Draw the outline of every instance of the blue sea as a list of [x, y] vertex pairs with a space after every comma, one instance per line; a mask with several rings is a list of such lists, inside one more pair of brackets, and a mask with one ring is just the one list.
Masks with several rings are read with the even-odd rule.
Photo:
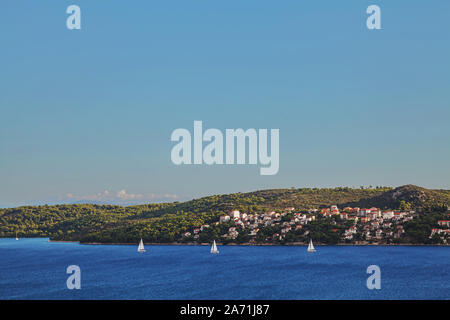
[[[450, 247], [406, 246], [316, 246], [317, 253], [307, 253], [305, 246], [219, 246], [220, 254], [212, 255], [208, 246], [146, 246], [147, 252], [143, 254], [137, 252], [137, 245], [81, 245], [77, 243], [60, 243], [50, 242], [46, 239], [0, 239], [0, 299], [290, 299], [450, 299]], [[65, 283], [69, 276], [66, 272], [68, 265], [78, 265], [81, 271], [81, 289], [69, 290]], [[366, 285], [367, 269], [371, 265], [378, 265], [381, 271], [381, 288], [369, 290]]]

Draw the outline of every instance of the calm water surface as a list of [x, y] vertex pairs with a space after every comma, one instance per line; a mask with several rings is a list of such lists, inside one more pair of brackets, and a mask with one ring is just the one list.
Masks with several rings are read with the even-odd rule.
[[[147, 254], [138, 254], [137, 246], [119, 245], [82, 245], [75, 243], [52, 243], [44, 239], [0, 239], [0, 299], [450, 299], [450, 247], [374, 246], [318, 246], [315, 254], [307, 254], [306, 247], [276, 246], [219, 246], [220, 255], [211, 255], [207, 246], [146, 246]], [[78, 265], [81, 269], [81, 290], [69, 290], [66, 286], [66, 268], [70, 265]], [[366, 288], [367, 267], [374, 264], [381, 268], [381, 290], [370, 290]]]

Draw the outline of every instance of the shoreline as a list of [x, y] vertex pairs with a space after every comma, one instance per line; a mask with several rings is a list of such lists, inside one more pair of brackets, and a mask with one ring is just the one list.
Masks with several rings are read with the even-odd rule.
[[[315, 243], [314, 246], [415, 246], [444, 247], [450, 247], [450, 245], [436, 244], [383, 244], [369, 243], [347, 244], [331, 244]], [[269, 243], [229, 243], [225, 244], [221, 243], [217, 243], [217, 245], [224, 246], [308, 246], [308, 243], [294, 242], [292, 243], [281, 244]], [[138, 243], [119, 243], [121, 242], [113, 243], [89, 242], [72, 241], [62, 240], [50, 240], [49, 238], [48, 242], [61, 243], [77, 243], [81, 245], [127, 245], [134, 246]], [[150, 242], [146, 243], [144, 242], [145, 245], [154, 246], [158, 245], [163, 246], [210, 246], [212, 243], [180, 243], [176, 242], [168, 243], [160, 243]]]

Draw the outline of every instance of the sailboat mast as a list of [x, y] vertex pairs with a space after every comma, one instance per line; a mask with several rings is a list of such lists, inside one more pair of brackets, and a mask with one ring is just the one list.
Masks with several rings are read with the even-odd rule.
[[210, 252], [214, 254], [220, 253], [219, 252], [217, 248], [217, 246], [215, 240], [214, 240], [212, 245], [211, 248]]

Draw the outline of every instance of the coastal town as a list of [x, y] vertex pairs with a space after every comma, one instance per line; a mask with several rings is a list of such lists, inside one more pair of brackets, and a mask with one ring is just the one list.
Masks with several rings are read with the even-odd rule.
[[388, 187], [364, 188], [359, 189], [344, 187], [323, 189], [317, 188], [263, 190], [247, 193], [216, 195], [180, 202], [127, 206], [87, 204], [29, 206], [0, 209], [0, 237], [17, 237], [21, 238], [44, 237], [56, 241], [78, 241], [82, 243], [135, 243], [141, 239], [146, 243], [185, 244], [195, 245], [216, 243], [222, 245], [307, 245], [311, 241], [320, 245], [450, 245], [450, 190], [430, 190], [410, 184], [393, 189]]
[[[347, 244], [398, 244], [405, 233], [404, 224], [418, 216], [415, 210], [384, 210], [374, 207], [369, 208], [349, 207], [339, 208], [336, 204], [330, 207], [320, 208], [312, 208], [308, 210], [297, 210], [293, 207], [287, 207], [279, 212], [271, 211], [259, 214], [249, 214], [235, 210], [230, 211], [225, 215], [220, 215], [219, 220], [209, 224], [204, 224], [182, 234], [183, 240], [201, 241], [202, 232], [213, 226], [227, 226], [224, 233], [219, 235], [222, 241], [232, 243], [241, 236], [250, 244], [257, 244], [263, 242], [283, 243], [296, 241], [305, 242], [314, 236], [311, 226], [320, 222], [330, 226], [331, 232], [338, 236], [338, 243]], [[430, 231], [429, 239], [437, 236], [440, 243], [448, 245], [450, 238], [450, 213], [447, 213], [448, 220], [439, 220], [437, 226]], [[274, 233], [261, 232], [267, 230], [274, 230]]]

